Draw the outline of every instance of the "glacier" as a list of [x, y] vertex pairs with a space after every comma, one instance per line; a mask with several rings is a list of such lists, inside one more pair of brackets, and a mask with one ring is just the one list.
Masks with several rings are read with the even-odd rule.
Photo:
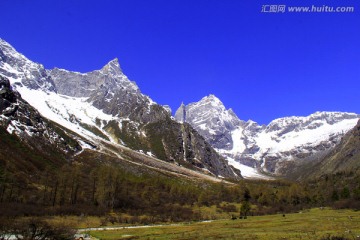
[[[344, 135], [356, 125], [360, 117], [358, 114], [342, 112], [317, 112], [305, 117], [299, 116], [286, 117], [273, 120], [267, 125], [260, 125], [253, 120], [244, 121], [238, 118], [232, 109], [226, 109], [222, 102], [215, 95], [210, 94], [199, 101], [182, 106], [186, 112], [186, 122], [190, 124], [222, 155], [227, 158], [230, 164], [241, 170], [243, 176], [250, 178], [268, 178], [271, 176], [276, 176], [283, 175], [289, 172], [299, 164], [309, 161], [315, 161], [323, 156], [336, 146]], [[175, 114], [175, 119], [182, 122], [182, 116]]]

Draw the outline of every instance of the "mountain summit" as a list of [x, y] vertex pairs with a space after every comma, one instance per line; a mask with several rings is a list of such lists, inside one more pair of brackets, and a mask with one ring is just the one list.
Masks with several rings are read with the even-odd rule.
[[[117, 58], [106, 64], [103, 68], [86, 73], [73, 72], [63, 69], [56, 68], [49, 70], [44, 69], [43, 65], [32, 62], [3, 40], [0, 40], [0, 76], [6, 77], [14, 90], [44, 117], [67, 130], [69, 135], [76, 139], [83, 149], [88, 149], [106, 154], [111, 154], [120, 159], [129, 159], [133, 156], [151, 162], [152, 166], [157, 165], [159, 159], [172, 165], [162, 164], [172, 171], [184, 171], [179, 165], [184, 166], [200, 173], [218, 177], [232, 178], [236, 179], [241, 177], [240, 172], [228, 165], [226, 160], [222, 157], [188, 124], [180, 124], [172, 119], [168, 108], [157, 104], [149, 97], [141, 93], [136, 83], [129, 80], [123, 73]], [[126, 156], [121, 156], [122, 151], [135, 151]], [[15, 133], [20, 136], [28, 133], [19, 130]], [[122, 149], [117, 151], [113, 149]]]
[[[267, 125], [261, 126], [255, 122], [250, 120], [246, 122], [239, 119], [231, 109], [227, 110], [219, 99], [213, 95], [202, 98], [199, 102], [191, 103], [180, 108], [186, 109], [186, 122], [190, 124], [221, 154], [228, 159], [230, 163], [243, 170], [250, 167], [259, 171], [282, 176], [289, 176], [304, 164], [310, 161], [318, 161], [336, 146], [344, 135], [355, 126], [360, 117], [359, 114], [339, 112], [317, 112], [306, 117], [287, 117], [274, 120]], [[250, 171], [248, 177], [252, 177], [254, 172]], [[179, 120], [181, 116], [176, 114], [175, 119]], [[246, 171], [242, 171], [245, 177]]]
[[216, 148], [227, 149], [231, 149], [233, 143], [231, 137], [231, 131], [235, 129], [238, 125], [239, 126], [245, 123], [239, 119], [231, 109], [227, 110], [223, 104], [216, 96], [212, 94], [203, 98], [198, 102], [189, 104], [185, 106], [183, 105], [176, 111], [175, 118], [176, 120], [181, 121], [183, 114], [184, 116], [183, 110], [179, 109], [185, 109], [186, 118], [186, 122], [190, 123], [199, 133], [205, 137], [206, 140]]
[[43, 65], [33, 62], [28, 59], [23, 55], [19, 53], [8, 43], [0, 38], [0, 74], [9, 79], [12, 85], [17, 86], [25, 86], [30, 89], [41, 89], [44, 91], [49, 91], [54, 92], [56, 91], [54, 82], [52, 80], [47, 74], [45, 69]]

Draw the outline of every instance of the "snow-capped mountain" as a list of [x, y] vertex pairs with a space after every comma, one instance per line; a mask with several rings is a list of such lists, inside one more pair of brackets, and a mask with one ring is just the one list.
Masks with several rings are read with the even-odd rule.
[[104, 66], [101, 70], [97, 70], [87, 73], [72, 72], [57, 68], [47, 71], [55, 83], [58, 93], [73, 97], [87, 97], [87, 102], [91, 102], [96, 108], [103, 110], [104, 113], [123, 118], [127, 118], [142, 123], [154, 122], [166, 118], [169, 114], [165, 109], [159, 106], [148, 97], [142, 94], [136, 83], [129, 80], [122, 72], [119, 64], [118, 59], [114, 59]]
[[74, 154], [81, 150], [81, 146], [74, 140], [70, 138], [64, 138], [64, 133], [61, 129], [56, 127], [49, 121], [41, 116], [39, 112], [24, 101], [18, 92], [12, 90], [9, 80], [0, 75], [0, 127], [1, 127], [8, 132], [18, 136], [32, 148], [43, 151], [45, 156], [50, 156], [56, 152], [58, 158], [61, 155], [65, 156]]
[[53, 82], [50, 76], [46, 72], [43, 65], [36, 63], [31, 61], [21, 54], [16, 51], [11, 45], [4, 40], [0, 39], [0, 74], [10, 79], [12, 85], [22, 85], [27, 87], [30, 89], [41, 89], [45, 91], [55, 91], [55, 87]]
[[230, 150], [233, 146], [233, 142], [231, 138], [231, 132], [239, 126], [245, 123], [239, 119], [231, 109], [226, 110], [224, 106], [218, 98], [213, 95], [209, 95], [208, 97], [204, 97], [201, 101], [184, 106], [182, 103], [181, 107], [177, 110], [175, 115], [175, 119], [179, 121], [185, 121], [195, 126], [197, 131], [206, 138], [208, 142], [216, 148], [221, 149], [226, 149]]
[[270, 124], [261, 126], [255, 122], [250, 120], [246, 122], [239, 119], [231, 109], [227, 110], [219, 99], [212, 95], [210, 95], [195, 103], [180, 107], [185, 114], [176, 114], [175, 117], [178, 121], [183, 121], [182, 115], [186, 115], [186, 122], [190, 124], [212, 144], [218, 152], [227, 157], [230, 163], [241, 169], [244, 177], [248, 171], [249, 178], [253, 176], [254, 172], [242, 165], [244, 165], [260, 171], [280, 175], [285, 175], [289, 172], [293, 171], [293, 168], [305, 161], [309, 161], [319, 159], [324, 156], [339, 143], [342, 137], [355, 126], [360, 117], [359, 114], [338, 112], [317, 112], [306, 117], [287, 117], [274, 120]]
[[[186, 124], [180, 124], [171, 119], [169, 108], [158, 105], [147, 96], [142, 94], [138, 86], [124, 75], [117, 59], [112, 60], [101, 69], [86, 73], [73, 72], [57, 68], [50, 70], [46, 70], [43, 65], [35, 63], [16, 51], [12, 46], [5, 41], [0, 39], [0, 76], [9, 80], [11, 91], [18, 92], [24, 100], [37, 110], [42, 116], [69, 130], [78, 141], [82, 148], [91, 148], [103, 151], [108, 143], [124, 146], [148, 156], [153, 157], [179, 165], [183, 165], [196, 170], [217, 176], [236, 178], [241, 176], [239, 172], [228, 165], [224, 158], [214, 151], [212, 147], [190, 126]], [[20, 130], [16, 131], [11, 126], [11, 122], [5, 121], [3, 126], [11, 133], [19, 135], [28, 133]]]
[[333, 174], [339, 172], [352, 172], [357, 170], [360, 166], [360, 137], [360, 120], [355, 127], [345, 135], [337, 146], [324, 158], [319, 162], [315, 164], [308, 166], [313, 170], [308, 172], [306, 177], [313, 177], [315, 178], [324, 174]]

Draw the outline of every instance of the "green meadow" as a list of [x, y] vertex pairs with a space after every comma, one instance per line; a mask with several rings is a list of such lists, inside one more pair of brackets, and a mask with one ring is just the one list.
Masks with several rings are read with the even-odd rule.
[[90, 232], [91, 235], [99, 239], [185, 239], [252, 239], [266, 240], [279, 239], [322, 239], [326, 240], [339, 239], [360, 239], [360, 211], [321, 209], [317, 208], [297, 213], [282, 215], [283, 214], [273, 215], [247, 217], [247, 219], [225, 220], [216, 220], [211, 222], [185, 223], [174, 225], [139, 228], [125, 228], [117, 230], [95, 231]]

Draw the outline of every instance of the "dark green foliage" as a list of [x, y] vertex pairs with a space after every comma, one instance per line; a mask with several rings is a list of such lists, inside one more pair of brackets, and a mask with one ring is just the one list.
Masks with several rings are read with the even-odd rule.
[[249, 201], [244, 201], [241, 203], [240, 212], [240, 217], [244, 218], [248, 218], [247, 217], [251, 209], [251, 205], [250, 205]]
[[245, 201], [249, 201], [251, 199], [250, 190], [249, 189], [245, 187], [244, 190], [244, 194], [243, 198]]
[[167, 118], [165, 120], [149, 124], [145, 126], [146, 132], [148, 136], [148, 140], [152, 150], [155, 155], [159, 158], [163, 160], [171, 160], [168, 158], [173, 157], [177, 159], [181, 157], [177, 157], [183, 152], [182, 145], [182, 137], [180, 129], [179, 124]]
[[[0, 144], [2, 148], [2, 151], [0, 151], [0, 162], [2, 166], [7, 166], [9, 171], [15, 173], [21, 171], [31, 172], [34, 170], [43, 169], [47, 166], [51, 166], [55, 167], [66, 162], [64, 154], [60, 154], [60, 152], [55, 147], [46, 145], [39, 140], [39, 141], [34, 140], [26, 144], [19, 138], [15, 135], [9, 135], [4, 128], [0, 127]], [[42, 147], [46, 148], [46, 152], [34, 151], [34, 148], [42, 148]]]
[[346, 199], [350, 198], [350, 191], [348, 187], [344, 187], [341, 192], [340, 198], [341, 197], [342, 199]]
[[[47, 120], [47, 125], [48, 123], [49, 128], [53, 129], [59, 136], [65, 140], [65, 141], [71, 148], [76, 149], [81, 149], [81, 148], [76, 140], [75, 140], [71, 137], [64, 131], [62, 126], [56, 123], [49, 120]], [[76, 134], [74, 133], [74, 135], [78, 135]], [[68, 129], [67, 131], [69, 131]]]
[[108, 123], [105, 127], [104, 125], [104, 130], [105, 130], [111, 134], [118, 142], [122, 142], [123, 143], [128, 147], [134, 150], [140, 150], [146, 151], [148, 150], [146, 142], [138, 132], [138, 130], [128, 121], [122, 121], [121, 123], [121, 127], [120, 129], [119, 124], [117, 121], [113, 120], [108, 122]]
[[69, 227], [61, 225], [57, 226], [50, 225], [44, 221], [39, 218], [22, 219], [4, 218], [0, 218], [0, 239], [7, 239], [10, 234], [14, 236], [19, 239], [36, 239], [61, 240], [72, 239], [76, 231]]
[[[311, 181], [299, 183], [282, 180], [270, 181], [258, 181], [242, 180], [234, 184], [198, 182], [134, 164], [98, 152], [87, 150], [69, 160], [66, 155], [40, 142], [30, 142], [26, 143], [14, 135], [9, 135], [5, 129], [0, 128], [0, 216], [18, 216], [64, 214], [74, 214], [105, 215], [110, 211], [126, 213], [134, 217], [131, 221], [139, 222], [139, 216], [153, 216], [143, 222], [199, 220], [201, 217], [194, 206], [222, 206], [222, 211], [239, 211], [243, 217], [255, 214], [266, 214], [298, 211], [305, 208], [327, 206], [360, 209], [359, 202], [360, 190], [360, 171], [344, 172], [325, 176]], [[162, 139], [162, 146], [172, 144], [171, 141], [182, 141], [178, 138], [180, 133], [171, 128], [165, 130], [163, 125], [159, 122], [146, 126], [148, 136], [152, 139], [150, 143], [151, 147], [156, 146], [156, 139]], [[54, 128], [71, 142], [71, 137], [66, 134], [54, 124]], [[134, 160], [137, 156], [123, 153], [127, 159]], [[48, 151], [33, 151], [41, 146]], [[232, 203], [241, 203], [241, 208], [237, 209]], [[113, 125], [108, 125], [114, 129], [122, 134], [125, 130], [115, 129]], [[167, 134], [159, 138], [159, 134], [163, 129]], [[131, 129], [131, 126], [124, 124], [122, 129]], [[162, 153], [167, 157], [165, 147]]]
[[[236, 211], [236, 207], [230, 203], [241, 203], [240, 214], [242, 218], [254, 214], [267, 214], [281, 212], [292, 212], [305, 208], [328, 205], [340, 208], [345, 207], [357, 207], [353, 203], [351, 196], [344, 203], [331, 199], [331, 194], [327, 193], [328, 189], [321, 189], [328, 181], [333, 188], [337, 187], [330, 175], [324, 182], [318, 180], [316, 185], [305, 183], [300, 184], [284, 181], [254, 181], [244, 180], [235, 185], [208, 183], [197, 183], [161, 173], [144, 169], [135, 165], [117, 164], [103, 155], [89, 151], [84, 151], [74, 162], [66, 163], [56, 169], [50, 167], [43, 171], [37, 172], [37, 178], [18, 178], [6, 168], [1, 167], [0, 188], [2, 203], [0, 207], [0, 215], [11, 216], [65, 214], [79, 214], [103, 215], [107, 212], [112, 211], [127, 213], [132, 216], [154, 216], [147, 222], [160, 221], [180, 221], [201, 219], [201, 215], [190, 206], [199, 205], [211, 206], [216, 205], [223, 211]], [[349, 185], [348, 189], [351, 193], [353, 185]]]

